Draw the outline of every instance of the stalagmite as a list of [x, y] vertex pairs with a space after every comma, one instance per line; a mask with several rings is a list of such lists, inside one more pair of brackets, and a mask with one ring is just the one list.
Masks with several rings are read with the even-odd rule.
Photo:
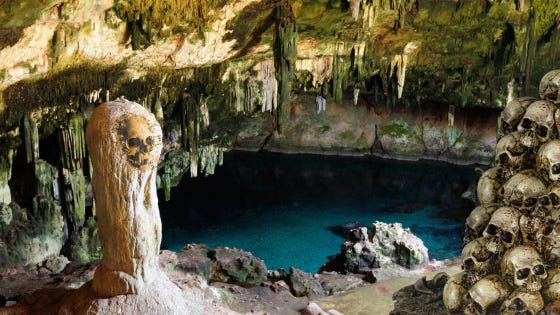
[[[162, 147], [162, 131], [154, 116], [139, 104], [127, 101], [104, 103], [96, 109], [88, 124], [86, 139], [94, 170], [92, 179], [93, 191], [97, 207], [97, 220], [103, 257], [95, 272], [90, 288], [97, 296], [108, 298], [124, 294], [133, 296], [124, 301], [115, 298], [115, 303], [121, 303], [118, 310], [124, 313], [133, 313], [135, 309], [155, 314], [167, 314], [180, 313], [185, 307], [181, 292], [159, 269], [158, 258], [161, 236], [161, 226], [156, 189], [156, 179], [157, 165]], [[114, 306], [102, 300], [94, 300], [86, 311], [98, 314], [116, 310]]]

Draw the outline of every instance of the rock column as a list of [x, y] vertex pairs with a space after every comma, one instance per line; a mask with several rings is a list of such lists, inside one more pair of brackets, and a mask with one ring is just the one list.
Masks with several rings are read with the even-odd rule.
[[103, 257], [99, 266], [96, 270], [92, 283], [92, 290], [101, 297], [110, 297], [123, 294], [142, 294], [153, 281], [163, 274], [159, 271], [158, 260], [159, 248], [161, 240], [161, 225], [156, 190], [156, 179], [157, 165], [162, 147], [162, 131], [154, 116], [139, 104], [127, 101], [121, 102], [114, 101], [100, 105], [93, 114], [89, 122], [86, 135], [86, 140], [93, 168], [92, 184], [96, 207], [97, 220]]

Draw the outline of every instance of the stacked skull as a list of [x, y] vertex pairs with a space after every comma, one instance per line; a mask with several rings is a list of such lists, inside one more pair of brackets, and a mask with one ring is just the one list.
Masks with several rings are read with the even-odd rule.
[[477, 185], [478, 206], [474, 208], [466, 221], [466, 230], [461, 258], [463, 272], [450, 277], [444, 289], [444, 303], [449, 313], [476, 315], [487, 314], [518, 314], [531, 315], [544, 314], [546, 305], [560, 298], [560, 100], [560, 69], [548, 73], [542, 78], [539, 88], [540, 100], [529, 97], [522, 97], [509, 102], [500, 115], [494, 167], [482, 172]]

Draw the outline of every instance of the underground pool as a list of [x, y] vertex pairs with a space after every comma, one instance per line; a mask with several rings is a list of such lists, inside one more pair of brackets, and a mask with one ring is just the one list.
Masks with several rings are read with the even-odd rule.
[[369, 228], [374, 221], [390, 223], [400, 222], [423, 240], [429, 251], [431, 258], [442, 259], [458, 256], [461, 250], [465, 219], [475, 205], [461, 195], [476, 183], [477, 177], [474, 166], [464, 166], [432, 161], [409, 162], [368, 157], [350, 157], [307, 155], [286, 155], [270, 153], [229, 152], [224, 155], [224, 164], [217, 168], [214, 175], [191, 178], [184, 176], [180, 185], [172, 189], [170, 202], [165, 202], [160, 195], [160, 206], [163, 228], [162, 248], [178, 251], [187, 243], [202, 243], [210, 247], [225, 246], [243, 249], [264, 260], [268, 269], [288, 268], [292, 266], [310, 272], [317, 272], [320, 266], [339, 251], [344, 239], [340, 232], [342, 225], [355, 221]]

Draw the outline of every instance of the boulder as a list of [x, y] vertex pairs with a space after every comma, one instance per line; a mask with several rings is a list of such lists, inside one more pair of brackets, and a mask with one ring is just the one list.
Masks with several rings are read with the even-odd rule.
[[311, 274], [290, 266], [290, 273], [288, 279], [288, 283], [290, 286], [293, 294], [297, 297], [307, 296], [311, 299], [319, 298], [325, 296], [325, 293], [323, 288], [317, 279]]
[[267, 269], [264, 263], [261, 259], [254, 257], [251, 253], [235, 248], [219, 247], [209, 252], [209, 258], [212, 259], [212, 268], [210, 277], [210, 281], [233, 283], [243, 286], [253, 286], [261, 283], [265, 281], [267, 277]]
[[184, 246], [179, 253], [177, 253], [178, 262], [175, 268], [189, 272], [193, 272], [203, 276], [206, 280], [210, 280], [212, 261], [208, 256], [209, 250], [206, 245], [198, 244], [189, 244]]
[[372, 231], [368, 234], [367, 227], [362, 227], [352, 230], [349, 239], [342, 244], [341, 249], [341, 253], [337, 255], [322, 266], [319, 271], [335, 271], [343, 273], [354, 273], [371, 276], [374, 269], [383, 268], [404, 267], [409, 269], [419, 267], [425, 264], [429, 261], [428, 252], [421, 239], [412, 234], [409, 228], [403, 228], [401, 223], [397, 223], [389, 224], [376, 221], [372, 226]]

